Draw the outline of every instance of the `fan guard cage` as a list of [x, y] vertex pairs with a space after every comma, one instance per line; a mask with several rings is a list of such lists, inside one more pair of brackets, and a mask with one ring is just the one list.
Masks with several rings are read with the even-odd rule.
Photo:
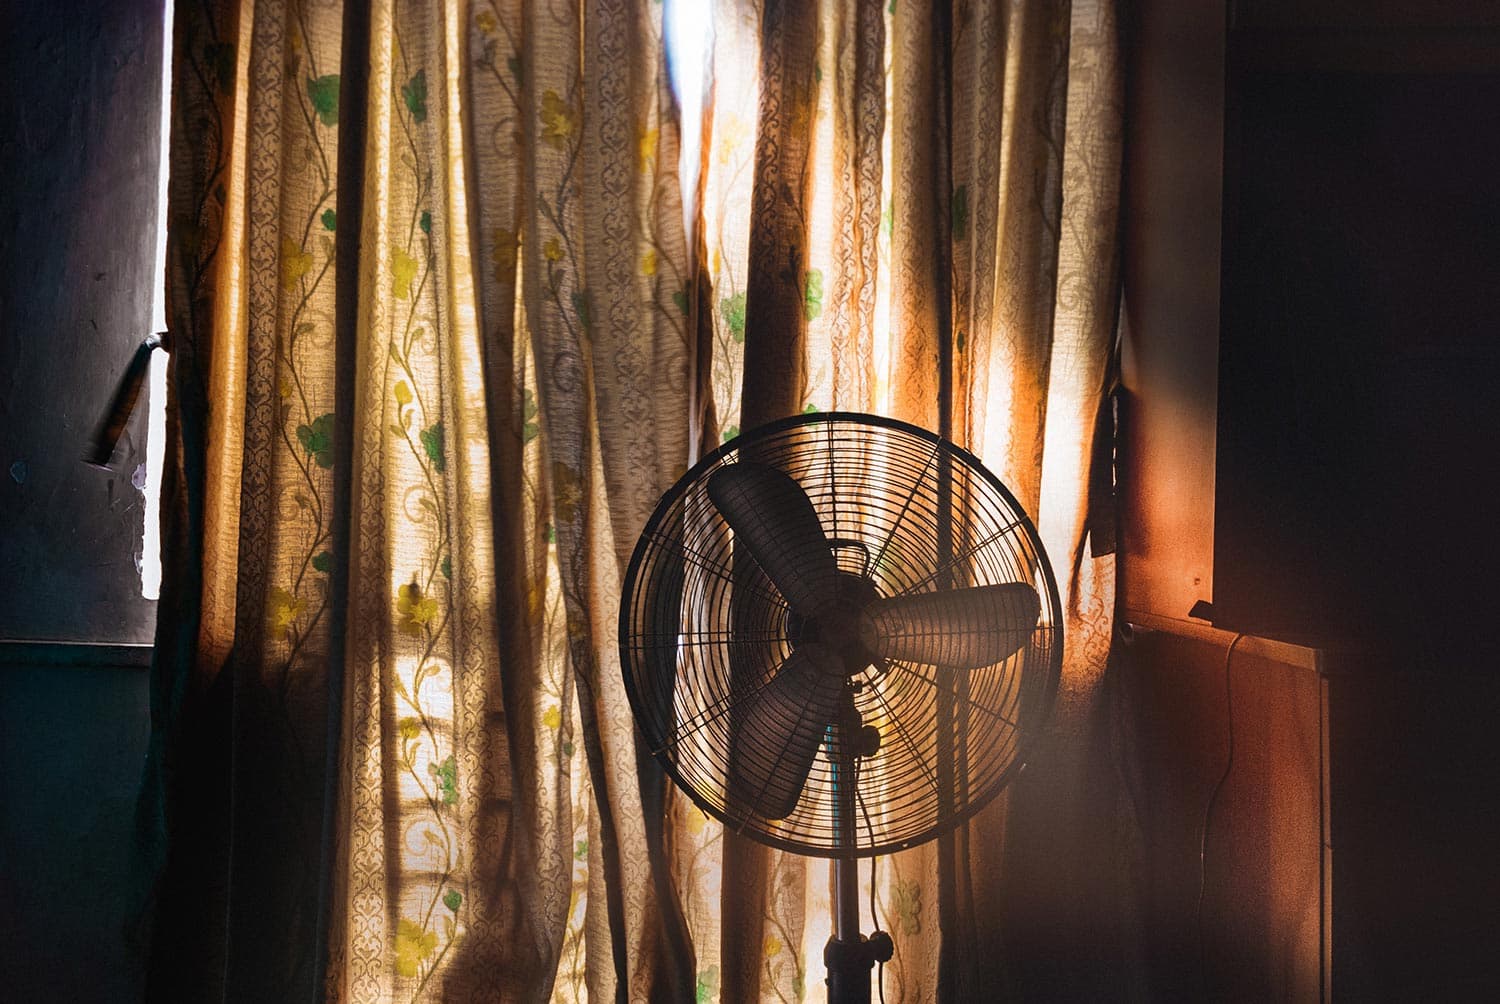
[[[699, 808], [735, 831], [774, 847], [816, 856], [846, 857], [882, 854], [926, 841], [977, 812], [1021, 768], [1050, 711], [1062, 660], [1061, 612], [1056, 584], [1033, 523], [1009, 491], [972, 454], [919, 427], [877, 416], [835, 412], [804, 415], [774, 423], [727, 443], [697, 464], [664, 495], [637, 542], [624, 585], [619, 635], [625, 686], [640, 729], [652, 754]], [[791, 615], [769, 580], [745, 554], [735, 554], [734, 534], [709, 498], [705, 485], [715, 470], [743, 459], [777, 468], [796, 479], [811, 500], [842, 571], [865, 575], [881, 597], [959, 587], [1024, 582], [1036, 589], [1042, 610], [1028, 642], [1007, 659], [980, 669], [947, 674], [930, 666], [895, 661], [849, 677], [860, 718], [881, 733], [878, 751], [857, 761], [853, 846], [839, 821], [832, 783], [836, 768], [827, 742], [820, 746], [801, 798], [788, 817], [773, 820], [743, 813], [726, 796], [731, 731], [748, 695], [767, 683], [793, 649]], [[939, 562], [943, 473], [950, 476], [951, 562]], [[754, 740], [774, 756], [773, 736]]]

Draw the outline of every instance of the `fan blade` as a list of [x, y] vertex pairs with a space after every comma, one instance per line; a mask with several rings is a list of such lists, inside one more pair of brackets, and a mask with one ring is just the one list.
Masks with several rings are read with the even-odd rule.
[[826, 646], [813, 642], [798, 647], [782, 664], [774, 677], [733, 712], [726, 805], [732, 814], [781, 819], [791, 814], [800, 798], [818, 748], [828, 725], [837, 716], [844, 677], [842, 661]]
[[708, 495], [737, 536], [796, 614], [814, 618], [823, 605], [836, 595], [838, 567], [811, 502], [796, 480], [778, 469], [750, 462], [741, 462], [720, 468], [707, 482]]
[[870, 602], [861, 613], [860, 635], [863, 645], [884, 659], [926, 664], [948, 669], [967, 670], [988, 666], [1009, 657], [1026, 643], [1040, 615], [1040, 600], [1035, 588], [1020, 582], [884, 598]]

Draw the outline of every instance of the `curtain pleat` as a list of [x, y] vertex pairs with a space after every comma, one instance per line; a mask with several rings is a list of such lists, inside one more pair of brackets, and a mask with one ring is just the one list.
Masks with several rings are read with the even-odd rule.
[[551, 504], [542, 458], [540, 409], [534, 364], [519, 287], [524, 175], [517, 167], [523, 148], [521, 56], [526, 50], [519, 2], [476, 5], [468, 37], [466, 127], [473, 142], [468, 161], [480, 326], [490, 427], [500, 687], [514, 784], [508, 853], [499, 879], [509, 887], [512, 911], [507, 924], [512, 946], [502, 1000], [526, 1001], [547, 998], [560, 967], [573, 887], [572, 767], [563, 755], [562, 708], [572, 706], [571, 680], [557, 666], [562, 635], [553, 556], [543, 527]]
[[[952, 357], [953, 436], [995, 470], [1037, 520], [1063, 594], [1067, 645], [1056, 719], [1027, 772], [956, 834], [861, 867], [861, 886], [898, 948], [883, 974], [886, 1001], [1112, 994], [1136, 961], [1122, 795], [1112, 768], [1105, 681], [1113, 600], [1112, 564], [1089, 550], [1087, 491], [1100, 406], [1113, 374], [1120, 82], [1112, 3], [716, 0], [693, 256], [683, 224], [677, 110], [667, 81], [661, 5], [630, 0], [380, 0], [368, 6], [368, 40], [350, 48], [341, 3], [203, 0], [177, 5], [170, 204], [171, 436], [162, 520], [166, 569], [153, 680], [153, 742], [141, 819], [158, 855], [152, 995], [171, 1000], [820, 1000], [831, 903], [827, 864], [742, 841], [674, 790], [636, 733], [619, 668], [618, 614], [624, 569], [651, 510], [699, 452], [769, 420], [813, 410], [875, 411], [939, 429], [939, 360]], [[365, 165], [362, 178], [338, 176], [344, 127]], [[351, 65], [368, 66], [368, 88], [341, 94]], [[364, 110], [359, 129], [339, 120], [344, 97]]]
[[505, 984], [516, 893], [504, 880], [512, 794], [506, 717], [500, 694], [490, 488], [489, 430], [471, 270], [460, 107], [463, 25], [445, 4], [376, 4], [372, 10], [366, 143], [355, 414], [354, 497], [342, 763], [345, 771], [344, 822], [336, 873], [333, 997], [355, 1001], [498, 997]]
[[[203, 513], [199, 540], [171, 539], [167, 553], [192, 556], [198, 566], [173, 583], [199, 581], [198, 595], [176, 592], [163, 607], [159, 631], [182, 631], [197, 618], [195, 648], [158, 649], [157, 696], [206, 681], [209, 706], [179, 710], [192, 740], [175, 742], [169, 756], [199, 774], [201, 786], [168, 788], [168, 799], [188, 825], [167, 827], [178, 865], [169, 858], [163, 889], [192, 889], [163, 902], [148, 983], [152, 996], [237, 999], [295, 998], [316, 992], [324, 791], [329, 770], [326, 707], [330, 488], [327, 420], [332, 410], [332, 245], [319, 239], [316, 219], [335, 197], [336, 132], [309, 128], [319, 95], [312, 84], [339, 67], [340, 16], [265, 3], [181, 6], [177, 8], [174, 131], [195, 141], [174, 143], [170, 194], [173, 384], [177, 397], [202, 396], [191, 412], [179, 404], [175, 429], [181, 448], [205, 441], [206, 479], [181, 487], [189, 510]], [[289, 149], [306, 167], [295, 174], [283, 169]], [[183, 967], [183, 949], [196, 946], [206, 953]]]

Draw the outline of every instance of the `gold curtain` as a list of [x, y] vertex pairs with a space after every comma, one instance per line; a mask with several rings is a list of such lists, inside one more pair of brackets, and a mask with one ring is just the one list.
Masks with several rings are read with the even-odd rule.
[[[698, 449], [787, 412], [830, 408], [884, 412], [935, 428], [940, 337], [954, 355], [954, 429], [1036, 516], [1065, 596], [1067, 654], [1057, 725], [1038, 765], [956, 837], [879, 862], [879, 921], [897, 940], [886, 1000], [975, 999], [1034, 982], [996, 967], [997, 945], [1028, 947], [1030, 919], [1087, 926], [1089, 885], [1069, 876], [1070, 856], [1109, 847], [1066, 836], [1094, 824], [1097, 713], [1112, 610], [1112, 563], [1088, 551], [1086, 487], [1113, 342], [1119, 99], [1111, 3], [954, 3], [951, 62], [939, 58], [932, 1], [714, 2], [713, 95], [705, 111], [696, 262], [688, 256], [659, 4], [629, 0], [383, 0], [368, 9], [368, 53], [347, 51], [343, 5], [302, 0], [186, 0], [177, 5], [170, 216], [173, 446], [163, 518], [167, 561], [154, 678], [154, 766], [165, 855], [150, 981], [162, 1000], [819, 1000], [830, 911], [826, 865], [737, 841], [671, 789], [636, 740], [618, 666], [616, 624], [622, 571], [650, 510]], [[343, 67], [367, 60], [369, 84], [358, 114], [364, 177], [339, 177]], [[951, 282], [952, 324], [938, 324], [942, 274]], [[359, 218], [341, 217], [339, 192], [356, 186]], [[952, 124], [940, 127], [940, 83], [952, 89]], [[356, 337], [340, 342], [336, 323], [353, 311]]]
[[[1110, 383], [1116, 309], [1120, 86], [1114, 4], [1107, 2], [950, 3], [951, 53], [943, 58], [943, 0], [715, 2], [714, 100], [705, 113], [701, 223], [713, 330], [712, 391], [723, 440], [780, 414], [821, 409], [871, 410], [938, 429], [940, 341], [946, 337], [953, 362], [953, 435], [1000, 476], [1036, 520], [1059, 582], [1067, 617], [1064, 673], [1055, 723], [1035, 763], [1003, 796], [953, 836], [878, 862], [878, 922], [895, 936], [898, 952], [884, 974], [887, 1001], [978, 1000], [1005, 994], [1112, 994], [1139, 974], [1128, 863], [1120, 857], [1123, 798], [1107, 764], [1108, 736], [1100, 734], [1113, 602], [1113, 559], [1090, 550], [1088, 495], [1097, 419]], [[677, 817], [679, 873], [704, 985], [733, 1002], [820, 996], [829, 911], [827, 866], [747, 844], [687, 807]]]
[[[615, 651], [619, 580], [638, 526], [688, 460], [688, 269], [658, 6], [632, 3], [377, 3], [370, 7], [363, 178], [338, 178], [342, 66], [344, 16], [339, 4], [248, 0], [177, 7], [172, 194], [175, 482], [167, 521], [177, 587], [164, 604], [158, 665], [169, 846], [152, 980], [159, 993], [285, 1000], [314, 993], [319, 938], [327, 937], [326, 995], [355, 1001], [646, 997], [691, 980], [691, 950], [674, 905], [660, 822], [665, 791], [660, 771], [637, 751]], [[339, 227], [359, 226], [357, 344], [338, 352], [335, 237]], [[349, 576], [344, 660], [329, 673], [336, 569]], [[349, 553], [333, 548], [338, 476], [348, 478]], [[360, 186], [362, 218], [340, 218], [338, 186]], [[223, 812], [199, 812], [189, 788], [225, 789]], [[218, 757], [231, 766], [202, 779], [177, 765]], [[219, 946], [201, 967], [172, 950], [188, 943]], [[228, 735], [197, 734], [218, 707], [234, 722]], [[353, 398], [335, 400], [340, 370], [353, 369]], [[340, 453], [341, 422], [354, 448]]]

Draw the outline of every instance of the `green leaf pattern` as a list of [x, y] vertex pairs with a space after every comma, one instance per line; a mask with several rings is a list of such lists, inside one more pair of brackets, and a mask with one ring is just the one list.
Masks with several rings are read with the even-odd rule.
[[333, 466], [333, 414], [327, 413], [313, 419], [311, 423], [299, 425], [296, 430], [297, 438], [306, 452], [311, 456], [320, 468], [329, 469]]
[[420, 124], [426, 120], [427, 114], [427, 90], [425, 70], [419, 70], [402, 88], [402, 95], [407, 109], [411, 116], [413, 122]]
[[720, 306], [723, 322], [727, 325], [734, 343], [742, 344], [745, 339], [746, 309], [746, 297], [743, 291], [721, 299]]
[[444, 449], [444, 432], [443, 423], [440, 419], [431, 426], [420, 433], [420, 439], [427, 456], [436, 472], [440, 474], [446, 471], [446, 463]]
[[[334, 442], [336, 422], [325, 387], [332, 362], [314, 347], [319, 339], [331, 336], [331, 318], [324, 312], [331, 300], [334, 277], [334, 248], [327, 234], [334, 216], [335, 191], [329, 152], [324, 145], [333, 133], [312, 125], [337, 126], [340, 76], [312, 70], [323, 54], [301, 50], [288, 70], [289, 98], [299, 104], [292, 120], [304, 123], [307, 151], [301, 188], [310, 195], [287, 205], [297, 222], [282, 228], [276, 265], [283, 306], [274, 323], [277, 341], [274, 410], [276, 447], [286, 462], [277, 481], [286, 510], [294, 513], [277, 535], [279, 567], [287, 569], [284, 579], [268, 591], [266, 625], [271, 657], [281, 663], [271, 671], [284, 678], [305, 672], [321, 673], [327, 624], [328, 576], [333, 570], [329, 500], [331, 489], [329, 474], [338, 460]], [[234, 93], [237, 48], [231, 42], [213, 42], [203, 48], [204, 62], [220, 93]], [[214, 200], [222, 212], [229, 196], [223, 179], [214, 185]], [[320, 218], [326, 224], [322, 232], [314, 229]]]
[[307, 93], [318, 119], [325, 126], [335, 126], [338, 122], [340, 83], [340, 77], [336, 74], [329, 74], [315, 78], [310, 78], [306, 81]]
[[695, 990], [695, 1004], [708, 1004], [716, 999], [719, 992], [719, 966], [708, 966], [698, 972]]
[[522, 410], [523, 426], [522, 433], [523, 443], [529, 443], [540, 435], [540, 426], [537, 419], [539, 409], [532, 388], [526, 387], [524, 393]]
[[824, 294], [824, 279], [822, 271], [818, 269], [811, 269], [806, 273], [804, 285], [804, 304], [805, 316], [808, 321], [814, 321], [822, 315]]

